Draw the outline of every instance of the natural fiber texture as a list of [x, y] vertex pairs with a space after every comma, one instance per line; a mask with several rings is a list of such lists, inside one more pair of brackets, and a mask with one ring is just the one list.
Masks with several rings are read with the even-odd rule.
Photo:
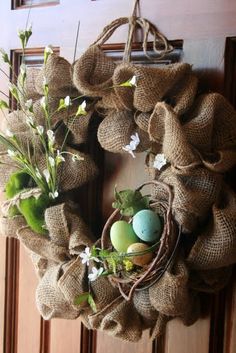
[[102, 310], [101, 310], [96, 314], [89, 315], [88, 318], [91, 328], [104, 331], [110, 335], [132, 342], [138, 341], [141, 337], [142, 333], [142, 326], [141, 317], [139, 316], [132, 303], [125, 301], [123, 298], [119, 297], [112, 302], [112, 303], [108, 305]]
[[48, 85], [49, 93], [51, 97], [66, 97], [67, 95], [72, 96], [79, 96], [78, 92], [74, 89], [72, 81], [72, 68], [70, 63], [65, 59], [55, 54], [51, 54], [53, 55], [49, 55], [47, 62], [40, 71], [38, 75], [35, 79], [35, 87], [37, 91], [40, 95], [44, 95], [43, 86], [44, 88], [44, 80], [45, 78]]
[[188, 258], [188, 262], [193, 269], [206, 270], [215, 269], [231, 265], [236, 262], [236, 195], [230, 188], [224, 185], [218, 202], [213, 205], [212, 210], [212, 215], [207, 224], [198, 234], [197, 240], [190, 253]]
[[165, 273], [162, 278], [149, 289], [150, 301], [154, 308], [159, 312], [165, 315], [170, 316], [181, 316], [185, 314], [188, 310], [191, 302], [190, 295], [188, 287], [188, 280], [189, 276], [187, 268], [182, 259], [178, 259]]
[[[171, 186], [173, 190], [174, 196], [172, 210], [175, 219], [184, 232], [192, 232], [198, 224], [203, 222], [207, 218], [212, 206], [218, 198], [221, 188], [221, 184], [222, 180], [221, 176], [209, 171], [206, 169], [201, 167], [190, 170], [179, 170], [169, 167], [161, 173], [158, 180], [159, 180]], [[161, 188], [156, 188], [154, 184], [152, 191], [152, 195], [154, 199], [161, 200], [166, 200], [166, 195]]]
[[1, 215], [0, 220], [0, 235], [1, 235], [12, 238], [17, 238], [17, 230], [21, 229], [21, 228], [26, 226], [26, 224], [25, 220], [23, 216], [15, 216], [11, 218]]
[[150, 146], [150, 142], [147, 133], [139, 129], [136, 125], [133, 119], [133, 113], [128, 111], [121, 111], [117, 112], [115, 111], [111, 111], [100, 124], [98, 130], [98, 140], [101, 145], [105, 150], [116, 153], [124, 153], [123, 146], [130, 144], [130, 137], [137, 132], [139, 136], [140, 140], [140, 144], [138, 145], [137, 150], [139, 152], [146, 150]]
[[66, 126], [70, 131], [72, 135], [71, 139], [72, 143], [77, 144], [79, 144], [86, 143], [88, 138], [88, 134], [90, 122], [91, 122], [94, 111], [92, 108], [85, 116], [79, 116], [75, 118], [74, 116], [69, 118], [64, 121]]

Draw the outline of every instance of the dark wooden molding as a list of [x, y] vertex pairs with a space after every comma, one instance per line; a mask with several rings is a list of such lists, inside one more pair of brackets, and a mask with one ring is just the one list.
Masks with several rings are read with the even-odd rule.
[[60, 1], [58, 0], [37, 0], [12, 0], [11, 8], [12, 10], [29, 8], [32, 7], [39, 7], [54, 6], [60, 4]]
[[39, 353], [50, 353], [50, 327], [51, 329], [50, 321], [47, 321], [42, 318], [41, 317], [40, 328], [40, 346]]
[[236, 37], [229, 37], [226, 39], [225, 56], [225, 64], [224, 69], [225, 73], [224, 80], [224, 89], [225, 95], [230, 102], [236, 107]]
[[8, 238], [6, 241], [6, 275], [5, 298], [5, 306], [4, 329], [4, 353], [17, 353], [17, 335], [18, 331], [17, 327], [18, 317], [18, 300], [19, 266], [19, 244], [17, 240], [13, 238]]
[[152, 344], [152, 353], [165, 353], [165, 341], [166, 337], [164, 332], [164, 334], [158, 338], [155, 339]]

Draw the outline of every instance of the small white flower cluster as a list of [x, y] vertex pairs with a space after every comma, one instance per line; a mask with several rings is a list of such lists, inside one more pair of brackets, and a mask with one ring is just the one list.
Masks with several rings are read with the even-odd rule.
[[135, 133], [135, 135], [131, 135], [131, 139], [130, 144], [123, 147], [121, 148], [125, 151], [132, 155], [133, 158], [135, 158], [135, 156], [134, 152], [139, 144], [140, 142], [139, 136], [138, 133]]
[[155, 157], [153, 165], [153, 167], [159, 170], [161, 170], [163, 166], [165, 166], [167, 164], [167, 160], [164, 155], [165, 154], [157, 154]]
[[[82, 264], [87, 264], [88, 267], [90, 261], [100, 262], [100, 260], [96, 257], [92, 256], [91, 252], [89, 247], [86, 247], [84, 251], [85, 252], [80, 253], [80, 255], [79, 255], [82, 260]], [[101, 276], [104, 270], [103, 266], [98, 269], [96, 267], [92, 267], [92, 271], [88, 276], [88, 277], [90, 281], [94, 281], [100, 276]]]

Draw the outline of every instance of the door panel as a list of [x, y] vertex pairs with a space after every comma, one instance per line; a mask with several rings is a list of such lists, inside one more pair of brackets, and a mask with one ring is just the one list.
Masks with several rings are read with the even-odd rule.
[[[112, 351], [126, 353], [134, 351], [138, 353], [236, 353], [236, 328], [235, 324], [236, 308], [236, 294], [235, 275], [231, 283], [221, 294], [205, 300], [209, 310], [202, 319], [189, 328], [184, 326], [177, 320], [169, 322], [165, 336], [152, 344], [146, 333], [141, 341], [136, 344], [125, 343], [107, 336], [103, 333], [90, 332], [82, 327], [79, 321], [53, 320], [49, 323], [44, 322], [37, 313], [34, 302], [37, 279], [33, 271], [28, 255], [24, 249], [17, 250], [16, 241], [7, 241], [1, 237], [0, 247], [0, 353], [32, 353], [36, 352], [65, 353], [99, 353]], [[183, 39], [183, 60], [193, 64], [193, 68], [199, 75], [202, 89], [224, 92], [224, 87], [227, 87], [227, 96], [235, 105], [236, 99], [236, 90], [230, 79], [235, 73], [235, 65], [227, 65], [227, 78], [224, 77], [224, 56], [226, 37], [236, 36], [236, 5], [234, 0], [206, 0], [192, 1], [191, 6], [188, 0], [172, 1], [141, 0], [141, 15], [151, 20], [170, 40]], [[33, 25], [33, 35], [29, 43], [30, 48], [42, 48], [49, 43], [60, 49], [60, 54], [72, 62], [77, 25], [80, 20], [79, 41], [77, 51], [77, 57], [94, 41], [104, 26], [116, 17], [127, 16], [131, 13], [133, 1], [121, 0], [61, 0], [59, 4], [52, 6], [45, 5], [32, 8], [30, 18]], [[134, 161], [127, 156], [119, 156], [105, 152], [102, 206], [103, 222], [111, 213], [111, 202], [115, 183], [120, 188], [135, 187], [148, 179], [144, 166], [144, 154], [139, 155]], [[28, 12], [27, 8], [22, 7], [17, 10], [11, 10], [11, 0], [0, 1], [0, 20], [2, 31], [0, 38], [0, 46], [7, 51], [18, 49], [19, 45], [16, 33], [18, 28], [24, 28]], [[110, 43], [124, 43], [127, 27], [123, 27], [111, 38]], [[0, 74], [0, 90], [8, 94], [7, 84], [4, 76]], [[93, 194], [102, 186], [92, 185], [84, 194]], [[95, 211], [92, 206], [96, 197], [93, 195], [90, 201], [88, 215]], [[4, 317], [4, 301], [8, 304], [8, 316]], [[229, 62], [236, 62], [234, 55]], [[1, 125], [5, 119], [1, 114]], [[97, 158], [103, 160], [99, 152]], [[9, 335], [4, 340], [4, 332]], [[9, 263], [10, 259], [14, 259], [14, 263]], [[89, 148], [94, 151], [94, 145]], [[225, 330], [221, 329], [225, 323]]]

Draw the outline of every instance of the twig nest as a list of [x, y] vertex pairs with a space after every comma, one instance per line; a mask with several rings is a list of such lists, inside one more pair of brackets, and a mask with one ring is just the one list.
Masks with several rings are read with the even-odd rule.
[[[142, 266], [149, 264], [153, 258], [153, 256], [154, 256], [152, 252], [147, 253], [142, 255], [134, 255], [133, 257], [129, 257], [133, 264], [143, 267]], [[148, 245], [144, 243], [134, 243], [129, 246], [127, 250], [127, 253], [133, 253], [145, 251], [149, 249], [149, 245]]]

